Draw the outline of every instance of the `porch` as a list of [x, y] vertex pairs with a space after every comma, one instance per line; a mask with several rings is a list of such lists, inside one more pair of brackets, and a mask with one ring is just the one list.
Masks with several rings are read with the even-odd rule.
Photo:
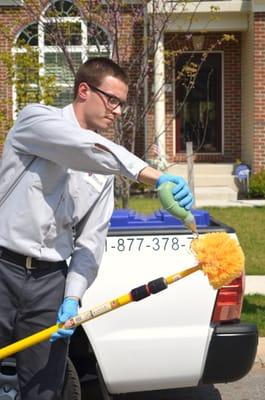
[[[219, 206], [234, 205], [238, 198], [239, 184], [237, 177], [233, 174], [234, 166], [232, 163], [194, 163], [194, 176], [195, 198], [195, 207], [210, 206]], [[183, 176], [186, 180], [188, 179], [187, 172], [187, 163], [179, 163], [169, 168], [168, 172]]]
[[[163, 83], [166, 83], [154, 108], [154, 121], [149, 130], [149, 137], [145, 140], [149, 144], [154, 140], [164, 157], [171, 163], [178, 163], [172, 170], [176, 172], [185, 160], [185, 141], [192, 141], [196, 153], [195, 182], [197, 202], [202, 197], [211, 198], [213, 202], [220, 202], [223, 195], [226, 199], [236, 199], [238, 189], [232, 173], [234, 163], [238, 158], [251, 166], [253, 173], [264, 167], [264, 139], [263, 88], [264, 64], [262, 42], [261, 38], [265, 28], [265, 6], [263, 1], [233, 1], [214, 2], [218, 7], [218, 18], [210, 19], [209, 5], [203, 2], [199, 6], [190, 2], [180, 16], [176, 11], [176, 19], [168, 25], [166, 31], [160, 41], [155, 59], [154, 93]], [[185, 63], [192, 56], [195, 63], [202, 58], [203, 52], [210, 48], [227, 32], [234, 35], [235, 41], [225, 42], [211, 50], [206, 62], [200, 66], [200, 72], [192, 94], [187, 98], [184, 85], [178, 85], [177, 75]], [[164, 67], [165, 61], [164, 52], [176, 51], [184, 48], [184, 52], [173, 60], [173, 74], [168, 74], [168, 66]], [[187, 39], [187, 22], [185, 18], [196, 12], [196, 16], [189, 27], [190, 43]], [[202, 182], [207, 182], [206, 189]], [[212, 171], [209, 176], [207, 169]], [[170, 2], [172, 8], [175, 2]]]

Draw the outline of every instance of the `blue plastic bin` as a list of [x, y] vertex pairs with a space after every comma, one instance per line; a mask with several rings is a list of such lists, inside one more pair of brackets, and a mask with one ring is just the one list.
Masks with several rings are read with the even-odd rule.
[[[109, 233], [112, 233], [126, 231], [130, 232], [135, 231], [164, 231], [162, 232], [171, 231], [188, 231], [181, 221], [162, 209], [156, 211], [152, 214], [147, 216], [138, 213], [130, 209], [116, 209], [113, 213], [110, 223]], [[217, 231], [224, 230], [232, 233], [233, 229], [213, 219], [206, 210], [193, 210], [198, 230], [200, 231], [219, 230]]]

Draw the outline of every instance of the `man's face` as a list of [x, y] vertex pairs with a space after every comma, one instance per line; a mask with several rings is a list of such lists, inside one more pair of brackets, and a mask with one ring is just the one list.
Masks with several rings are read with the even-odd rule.
[[106, 76], [99, 86], [90, 86], [85, 83], [80, 84], [79, 90], [82, 90], [83, 100], [83, 114], [82, 118], [86, 128], [94, 130], [105, 130], [111, 126], [116, 118], [122, 114], [122, 108], [127, 100], [128, 86], [120, 80], [111, 76]]

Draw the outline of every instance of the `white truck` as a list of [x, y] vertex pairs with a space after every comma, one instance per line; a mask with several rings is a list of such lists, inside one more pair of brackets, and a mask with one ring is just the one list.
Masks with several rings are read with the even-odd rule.
[[[134, 302], [84, 324], [76, 330], [70, 344], [70, 357], [62, 400], [81, 400], [79, 381], [89, 388], [89, 381], [97, 380], [105, 400], [118, 397], [125, 394], [158, 391], [197, 386], [204, 383], [230, 382], [242, 378], [251, 368], [255, 359], [258, 340], [257, 326], [240, 322], [240, 317], [244, 291], [244, 275], [236, 279], [229, 285], [215, 291], [201, 271], [199, 271], [171, 285], [167, 289], [138, 302]], [[165, 277], [197, 264], [194, 256], [190, 251], [190, 244], [193, 237], [181, 223], [169, 214], [160, 210], [148, 217], [140, 216], [133, 211], [119, 210], [114, 212], [105, 246], [105, 251], [98, 276], [83, 298], [82, 307], [85, 310], [127, 293], [132, 289], [160, 277]], [[15, 375], [10, 373], [16, 362], [12, 359], [2, 363], [0, 378], [0, 400], [18, 399]], [[232, 229], [212, 219], [207, 211], [194, 211], [198, 229], [200, 234], [216, 231], [226, 231], [236, 238], [236, 234]], [[94, 397], [89, 390], [87, 396], [83, 394], [82, 400]]]

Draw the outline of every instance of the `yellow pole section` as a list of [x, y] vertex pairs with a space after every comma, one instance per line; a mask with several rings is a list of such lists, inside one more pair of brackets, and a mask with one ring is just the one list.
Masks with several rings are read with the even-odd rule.
[[72, 318], [65, 322], [64, 327], [64, 328], [68, 329], [69, 328], [73, 328], [78, 326], [85, 322], [87, 322], [90, 320], [94, 319], [99, 316], [107, 313], [115, 309], [125, 305], [133, 301], [132, 297], [130, 293], [128, 293], [110, 301], [108, 301], [87, 311], [85, 311]]
[[0, 350], [0, 359], [2, 359], [6, 358], [19, 351], [21, 351], [36, 344], [49, 339], [51, 335], [57, 331], [62, 325], [63, 324], [57, 324], [52, 326], [28, 337], [18, 341], [1, 349]]
[[128, 293], [94, 308], [90, 310], [80, 314], [72, 318], [64, 324], [57, 324], [50, 327], [28, 337], [18, 341], [13, 344], [7, 346], [0, 349], [0, 360], [9, 357], [14, 354], [25, 349], [41, 342], [49, 339], [52, 334], [58, 331], [59, 328], [72, 328], [76, 327], [81, 324], [113, 310], [129, 303], [133, 301], [130, 293]]
[[[109, 312], [134, 301], [131, 295], [131, 293], [127, 293], [110, 301], [104, 303], [80, 314], [70, 319], [63, 324], [57, 324], [50, 327], [30, 336], [15, 343], [0, 349], [0, 360], [8, 357], [16, 353], [50, 338], [53, 333], [57, 332], [59, 328], [72, 328], [76, 327], [81, 324], [97, 317], [101, 315]], [[201, 269], [199, 265], [191, 268], [179, 272], [166, 278], [165, 279], [167, 284], [171, 284], [196, 271]]]
[[195, 266], [179, 272], [170, 276], [166, 277], [166, 280], [167, 284], [170, 284], [175, 282], [201, 269], [200, 266]]

